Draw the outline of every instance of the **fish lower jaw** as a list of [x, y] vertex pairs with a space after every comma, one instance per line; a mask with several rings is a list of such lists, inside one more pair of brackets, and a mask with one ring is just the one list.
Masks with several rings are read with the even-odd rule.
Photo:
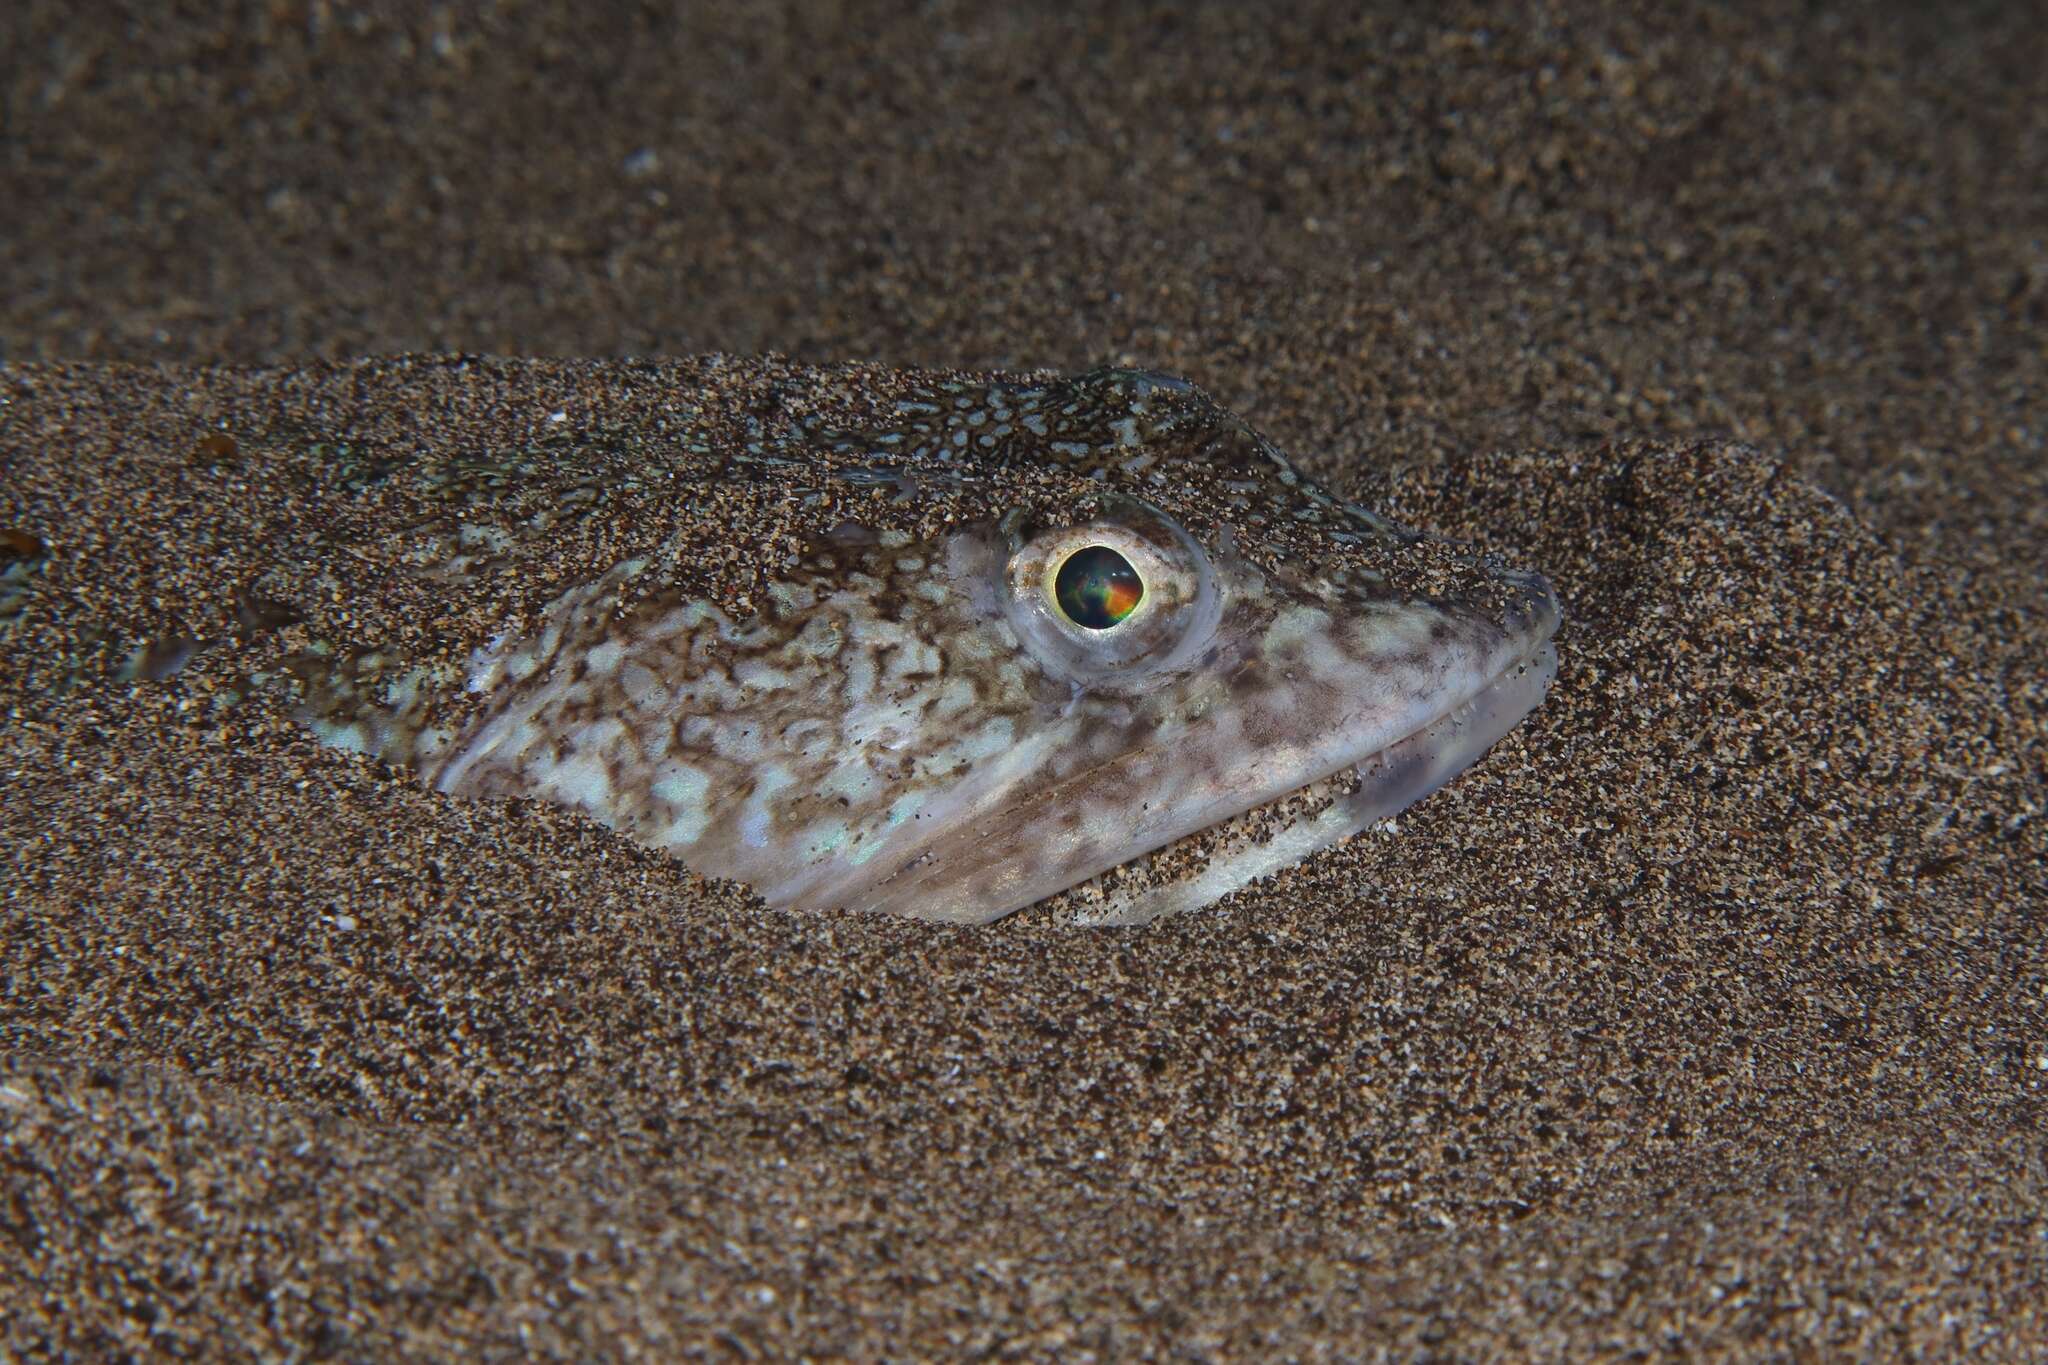
[[[1481, 689], [1415, 731], [1333, 774], [1155, 851], [1142, 860], [1172, 879], [1159, 882], [1119, 875], [1116, 887], [1090, 899], [1075, 892], [1077, 923], [1092, 926], [1135, 926], [1169, 914], [1199, 909], [1396, 814], [1429, 795], [1468, 769], [1539, 704], [1557, 670], [1555, 647], [1548, 642], [1502, 671]], [[1166, 871], [1176, 847], [1196, 841], [1207, 846], [1199, 864], [1178, 877]]]

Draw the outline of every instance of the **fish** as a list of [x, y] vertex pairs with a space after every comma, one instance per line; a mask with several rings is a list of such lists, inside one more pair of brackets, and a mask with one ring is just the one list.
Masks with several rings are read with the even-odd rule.
[[[1411, 531], [1319, 487], [1258, 431], [1185, 378], [1111, 367], [1070, 376], [948, 375], [909, 382], [860, 424], [815, 411], [748, 425], [744, 440], [689, 447], [717, 481], [782, 495], [785, 533], [742, 539], [752, 576], [745, 592], [701, 586], [702, 543], [643, 517], [635, 549], [438, 661], [391, 649], [312, 648], [292, 661], [299, 718], [327, 743], [400, 765], [450, 798], [539, 800], [574, 809], [704, 875], [740, 882], [777, 910], [876, 912], [976, 925], [1055, 899], [1079, 925], [1129, 925], [1201, 909], [1394, 815], [1464, 772], [1540, 704], [1556, 673], [1557, 594], [1540, 573], [1510, 569], [1464, 545]], [[548, 531], [555, 509], [477, 522], [475, 488], [466, 502], [398, 557], [458, 595], [511, 539]]]

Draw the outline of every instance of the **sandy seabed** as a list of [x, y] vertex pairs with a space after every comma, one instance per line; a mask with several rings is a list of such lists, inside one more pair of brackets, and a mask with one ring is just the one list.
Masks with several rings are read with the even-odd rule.
[[[2048, 102], [2023, 98], [2048, 59], [2021, 17], [1552, 11], [1520, 28], [1474, 13], [1196, 11], [1093, 21], [781, 14], [520, 22], [454, 7], [427, 21], [293, 7], [106, 38], [32, 3], [2, 20], [12, 127], [0, 235], [0, 548], [21, 591], [0, 601], [0, 838], [0, 1355], [21, 1356], [1419, 1357], [1834, 1354], [2035, 1357], [2048, 1346], [2048, 761], [2044, 631]], [[744, 413], [749, 393], [847, 381], [786, 361], [347, 361], [352, 354], [459, 349], [603, 356], [765, 350], [916, 366], [1143, 364], [1191, 373], [1350, 497], [1549, 572], [1568, 612], [1551, 699], [1468, 775], [1399, 820], [1190, 918], [1084, 933], [1031, 910], [982, 931], [851, 916], [778, 914], [559, 809], [452, 802], [313, 740], [274, 705], [214, 706], [206, 666], [151, 684], [68, 666], [170, 623], [208, 637], [335, 503], [308, 451], [413, 461], [521, 444], [548, 421], [633, 431], [676, 402]], [[405, 604], [336, 599], [319, 610], [374, 635]], [[742, 512], [714, 488], [686, 515], [739, 527]]]

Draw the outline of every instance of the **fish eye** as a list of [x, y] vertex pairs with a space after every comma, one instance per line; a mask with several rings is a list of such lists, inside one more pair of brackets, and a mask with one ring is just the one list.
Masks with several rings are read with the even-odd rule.
[[1064, 560], [1054, 577], [1054, 597], [1061, 612], [1075, 624], [1093, 631], [1109, 630], [1129, 618], [1143, 599], [1146, 591], [1140, 574], [1123, 555], [1107, 545], [1094, 544], [1075, 551]]
[[1222, 612], [1222, 597], [1205, 550], [1166, 514], [1136, 499], [1113, 494], [1100, 497], [1094, 517], [1083, 523], [1034, 529], [1016, 512], [1007, 531], [1010, 551], [1002, 572], [1003, 613], [1023, 650], [1050, 673], [1087, 688], [1140, 689], [1159, 671], [1187, 666], [1212, 640]]

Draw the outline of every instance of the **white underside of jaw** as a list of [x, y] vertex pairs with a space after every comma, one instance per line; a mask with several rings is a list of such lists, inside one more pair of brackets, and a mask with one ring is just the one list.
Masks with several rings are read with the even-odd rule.
[[1218, 842], [1199, 872], [1163, 885], [1115, 890], [1080, 908], [1075, 922], [1092, 926], [1139, 925], [1168, 914], [1198, 909], [1390, 817], [1439, 789], [1472, 765], [1541, 702], [1557, 668], [1555, 648], [1547, 641], [1528, 657], [1507, 668], [1479, 692], [1417, 730], [1340, 773], [1305, 787], [1353, 788], [1312, 813], [1275, 828], [1255, 810], [1233, 819], [1225, 829], [1200, 832]]

